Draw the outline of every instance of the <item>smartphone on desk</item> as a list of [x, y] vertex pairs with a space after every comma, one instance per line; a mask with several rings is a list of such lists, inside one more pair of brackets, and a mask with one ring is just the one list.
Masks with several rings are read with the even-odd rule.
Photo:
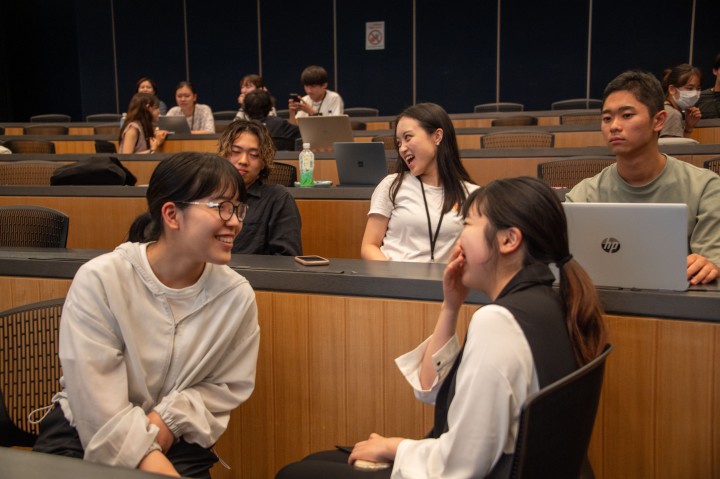
[[306, 256], [295, 256], [295, 261], [303, 265], [308, 266], [312, 266], [327, 265], [329, 264], [329, 260], [320, 256], [312, 255], [308, 255]]

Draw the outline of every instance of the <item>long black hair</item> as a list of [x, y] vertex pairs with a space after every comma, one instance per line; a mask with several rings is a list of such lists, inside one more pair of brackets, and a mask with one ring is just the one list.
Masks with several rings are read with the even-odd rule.
[[221, 194], [235, 197], [244, 202], [246, 198], [246, 191], [242, 177], [228, 161], [214, 154], [195, 152], [182, 152], [174, 155], [160, 162], [152, 174], [146, 194], [149, 210], [135, 219], [128, 233], [129, 240], [133, 242], [142, 242], [155, 241], [163, 234], [162, 206], [168, 202], [174, 202], [180, 210], [188, 207], [182, 202], [189, 202], [216, 194]]
[[596, 288], [582, 266], [570, 257], [566, 217], [561, 203], [556, 194], [538, 178], [519, 177], [507, 179], [496, 180], [472, 193], [463, 207], [463, 216], [467, 216], [472, 208], [487, 218], [488, 224], [484, 238], [495, 256], [498, 246], [495, 240], [497, 231], [512, 227], [518, 228], [522, 232], [525, 255], [524, 260], [525, 266], [534, 262], [557, 263], [560, 275], [559, 290], [565, 308], [566, 322], [578, 365], [586, 364], [602, 352], [606, 342], [606, 332], [602, 316], [603, 310]]
[[[397, 118], [395, 124], [397, 125], [402, 117], [414, 118], [430, 136], [438, 129], [443, 130], [443, 137], [437, 148], [436, 161], [440, 179], [444, 192], [444, 198], [442, 214], [446, 213], [456, 206], [461, 207], [468, 196], [463, 181], [474, 183], [460, 161], [460, 157], [455, 130], [449, 115], [441, 106], [433, 103], [419, 103], [404, 110]], [[397, 175], [390, 187], [390, 198], [394, 204], [399, 189], [409, 168], [399, 153], [399, 145], [396, 141], [396, 148], [398, 155], [395, 170]]]

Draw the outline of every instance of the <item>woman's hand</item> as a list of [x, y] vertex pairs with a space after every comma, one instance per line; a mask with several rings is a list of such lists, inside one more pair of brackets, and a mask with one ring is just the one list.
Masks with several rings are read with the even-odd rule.
[[458, 310], [464, 302], [470, 290], [462, 283], [462, 279], [465, 263], [465, 258], [461, 247], [458, 243], [454, 248], [450, 257], [450, 261], [443, 274], [443, 287], [444, 301], [445, 305], [452, 309]]
[[175, 437], [164, 422], [158, 413], [153, 410], [147, 414], [148, 421], [158, 427], [159, 431], [156, 440], [161, 447], [163, 452], [167, 452], [175, 441]]
[[355, 445], [352, 452], [349, 457], [348, 462], [351, 464], [356, 460], [360, 459], [375, 462], [393, 462], [395, 458], [399, 443], [405, 438], [395, 437], [387, 438], [375, 433], [371, 433], [368, 440], [359, 442]]
[[688, 134], [692, 131], [702, 117], [701, 110], [697, 107], [693, 106], [685, 110], [685, 130]]

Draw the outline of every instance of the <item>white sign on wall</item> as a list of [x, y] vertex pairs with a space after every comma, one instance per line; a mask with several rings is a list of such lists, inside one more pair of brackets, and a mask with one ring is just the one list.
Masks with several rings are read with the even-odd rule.
[[366, 50], [385, 50], [385, 24], [384, 20], [379, 22], [366, 22], [366, 35], [365, 40], [366, 46]]

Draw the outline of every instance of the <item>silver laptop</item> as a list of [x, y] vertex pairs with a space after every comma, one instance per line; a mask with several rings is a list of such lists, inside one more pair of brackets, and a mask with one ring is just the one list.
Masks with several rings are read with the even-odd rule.
[[385, 154], [384, 144], [379, 142], [336, 142], [334, 145], [339, 184], [338, 186], [354, 186], [375, 187], [387, 174], [387, 162]]
[[191, 134], [191, 131], [187, 122], [185, 116], [160, 116], [158, 124], [159, 129], [168, 131], [168, 134]]
[[684, 204], [624, 203], [567, 203], [563, 204], [567, 216], [570, 251], [576, 260], [583, 266], [597, 286], [627, 288], [683, 291], [688, 289], [686, 258], [688, 254], [688, 207]]
[[353, 142], [353, 136], [350, 120], [347, 115], [340, 115], [338, 116], [319, 116], [303, 117], [297, 118], [298, 125], [302, 138], [303, 143], [310, 143], [311, 150], [316, 151], [333, 151], [333, 144], [336, 142]]

